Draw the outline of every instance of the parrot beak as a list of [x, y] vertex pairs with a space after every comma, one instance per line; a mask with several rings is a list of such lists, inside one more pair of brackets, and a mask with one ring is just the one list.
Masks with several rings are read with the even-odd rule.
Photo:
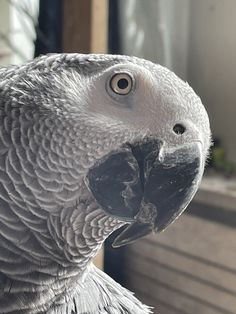
[[186, 208], [197, 191], [203, 173], [204, 167], [202, 159], [202, 148], [199, 142], [192, 143], [187, 145], [175, 148], [165, 148], [163, 144], [159, 141], [154, 139], [149, 139], [144, 142], [140, 142], [133, 145], [127, 144], [118, 151], [111, 154], [90, 170], [87, 179], [87, 185], [97, 201], [106, 212], [129, 224], [127, 228], [117, 237], [113, 243], [113, 247], [118, 247], [125, 245], [151, 233], [161, 232], [179, 216]]

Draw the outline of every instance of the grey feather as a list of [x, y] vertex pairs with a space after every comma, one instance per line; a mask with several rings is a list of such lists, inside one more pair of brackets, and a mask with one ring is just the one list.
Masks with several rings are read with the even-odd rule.
[[[157, 133], [163, 141], [167, 141], [171, 147], [195, 140], [202, 142], [203, 164], [207, 156], [210, 140], [209, 120], [200, 100], [189, 86], [164, 67], [134, 57], [99, 55], [62, 54], [43, 56], [24, 65], [0, 69], [0, 313], [19, 314], [61, 313], [100, 314], [132, 313], [141, 314], [151, 313], [150, 309], [139, 302], [133, 295], [91, 264], [92, 259], [110, 233], [128, 222], [107, 214], [94, 198], [86, 183], [87, 173], [100, 159], [129, 141], [134, 141]], [[127, 70], [137, 75], [137, 95], [130, 96], [124, 104], [117, 95], [108, 96], [106, 81], [114, 67], [114, 71]], [[184, 139], [178, 138], [168, 128], [175, 121], [184, 119], [191, 130]]]
[[136, 313], [138, 314], [151, 313], [151, 308], [144, 305], [135, 298], [131, 292], [121, 286], [93, 265], [88, 266], [88, 274], [83, 281], [78, 282], [76, 291], [70, 298], [71, 300], [66, 301], [63, 307], [60, 306], [47, 313], [51, 314], [57, 313], [59, 314], [70, 313], [92, 314], [96, 313], [100, 314], [111, 313]]

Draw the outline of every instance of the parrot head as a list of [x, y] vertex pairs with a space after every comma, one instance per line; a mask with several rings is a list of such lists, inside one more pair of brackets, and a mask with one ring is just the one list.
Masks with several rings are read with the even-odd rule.
[[2, 313], [49, 313], [78, 311], [82, 313], [115, 312], [139, 313], [149, 313], [149, 309], [141, 305], [134, 297], [92, 266], [91, 261], [109, 234], [122, 226], [127, 225], [114, 241], [113, 246], [118, 247], [154, 232], [161, 232], [181, 214], [188, 205], [199, 187], [211, 140], [208, 116], [199, 98], [189, 86], [166, 68], [148, 61], [134, 57], [110, 55], [54, 54], [37, 58], [24, 65], [0, 68], [0, 287], [0, 300]]
[[[111, 56], [105, 67], [101, 64], [101, 68], [92, 76], [88, 76], [86, 88], [86, 103], [82, 109], [93, 132], [93, 141], [99, 152], [89, 167], [85, 177], [85, 183], [95, 200], [106, 213], [129, 225], [116, 239], [112, 246], [117, 247], [131, 242], [152, 232], [161, 232], [184, 211], [197, 191], [202, 177], [210, 143], [210, 130], [208, 117], [199, 97], [195, 94], [191, 87], [166, 68], [141, 59], [116, 56]], [[97, 55], [97, 62], [101, 61]]]
[[[16, 98], [21, 109], [22, 137], [26, 137], [31, 144], [26, 147], [31, 154], [35, 154], [25, 166], [26, 158], [21, 156], [22, 149], [18, 149], [17, 153], [21, 158], [23, 181], [29, 191], [30, 205], [33, 201], [47, 212], [53, 213], [61, 208], [73, 207], [75, 202], [84, 203], [94, 202], [104, 215], [129, 226], [115, 240], [114, 246], [119, 246], [133, 241], [152, 232], [161, 232], [183, 212], [195, 194], [199, 186], [208, 154], [211, 138], [208, 116], [200, 99], [188, 84], [166, 68], [140, 58], [114, 55], [97, 55], [62, 54], [58, 55], [43, 56], [20, 68], [16, 71], [9, 69], [8, 85], [14, 98], [12, 104]], [[32, 163], [32, 169], [26, 173], [24, 169]], [[32, 176], [38, 187], [32, 186]]]

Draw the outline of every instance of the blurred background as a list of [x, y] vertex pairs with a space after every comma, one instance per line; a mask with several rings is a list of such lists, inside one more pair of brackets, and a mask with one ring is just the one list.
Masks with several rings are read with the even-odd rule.
[[139, 56], [168, 67], [190, 84], [201, 98], [209, 113], [214, 142], [209, 163], [200, 189], [186, 213], [165, 232], [158, 236], [151, 236], [121, 249], [112, 250], [111, 246], [112, 238], [108, 239], [97, 263], [115, 279], [134, 292], [144, 302], [155, 307], [155, 313], [168, 314], [236, 314], [236, 151], [236, 22], [235, 18], [236, 6], [235, 0], [110, 0], [0, 0], [0, 65], [21, 64], [41, 54], [57, 52], [106, 53], [115, 53]]

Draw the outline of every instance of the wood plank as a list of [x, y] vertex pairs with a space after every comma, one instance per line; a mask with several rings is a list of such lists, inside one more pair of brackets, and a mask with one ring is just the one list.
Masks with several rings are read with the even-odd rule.
[[168, 303], [167, 302], [156, 298], [152, 298], [148, 292], [147, 290], [146, 292], [140, 291], [136, 286], [135, 289], [135, 296], [143, 303], [151, 307], [154, 314], [192, 314], [178, 309], [172, 305]]
[[106, 53], [107, 49], [107, 39], [108, 9], [108, 5], [107, 0], [65, 0], [63, 6], [63, 48], [64, 52], [97, 53]]
[[225, 226], [221, 224], [209, 221], [202, 218], [189, 215], [183, 215], [179, 219], [164, 232], [158, 235], [153, 235], [148, 238], [152, 241], [157, 241], [162, 244], [175, 248], [192, 255], [193, 256], [200, 257], [216, 265], [225, 265], [226, 268], [236, 272], [236, 266], [235, 262], [236, 258], [236, 252], [235, 229]]
[[128, 260], [126, 260], [126, 268], [131, 274], [135, 272], [152, 279], [152, 281], [158, 285], [167, 285], [169, 289], [175, 291], [176, 287], [178, 287], [178, 290], [181, 295], [189, 295], [189, 298], [195, 300], [195, 296], [197, 296], [198, 302], [204, 304], [212, 304], [222, 309], [234, 312], [234, 310], [236, 307], [236, 297], [228, 294], [227, 292], [221, 291], [211, 286], [195, 281], [190, 278], [184, 277], [181, 274], [170, 272], [168, 270], [161, 268], [156, 264], [151, 264], [144, 258], [134, 259], [136, 258], [131, 258]]
[[193, 280], [199, 281], [217, 288], [228, 293], [236, 297], [236, 272], [235, 274], [229, 271], [215, 267], [214, 267], [206, 262], [201, 262], [193, 258], [189, 258], [184, 255], [178, 254], [174, 251], [168, 250], [160, 246], [158, 241], [152, 242], [148, 241], [142, 241], [140, 244], [137, 242], [129, 246], [126, 252], [126, 259], [128, 259], [135, 254], [138, 259], [140, 254], [154, 264], [158, 264], [161, 268], [165, 268], [171, 273], [176, 272], [181, 273], [183, 277], [189, 277]]
[[108, 1], [106, 0], [93, 0], [92, 2], [91, 21], [92, 25], [91, 26], [91, 40], [90, 51], [96, 53], [105, 53], [107, 52], [108, 40]]
[[64, 0], [63, 3], [63, 48], [64, 52], [77, 52], [86, 53], [90, 52], [91, 28], [91, 0], [86, 1], [76, 0]]
[[131, 273], [130, 270], [125, 270], [127, 281], [127, 286], [130, 290], [134, 291], [137, 289], [144, 294], [148, 293], [151, 298], [158, 300], [160, 300], [170, 305], [180, 312], [182, 311], [185, 314], [201, 313], [204, 314], [235, 314], [235, 309], [233, 312], [217, 306], [213, 303], [211, 304], [200, 302], [198, 297], [193, 298], [190, 294], [179, 291], [178, 286], [174, 289], [170, 289], [169, 285], [164, 285], [155, 281], [148, 277], [136, 272]]

